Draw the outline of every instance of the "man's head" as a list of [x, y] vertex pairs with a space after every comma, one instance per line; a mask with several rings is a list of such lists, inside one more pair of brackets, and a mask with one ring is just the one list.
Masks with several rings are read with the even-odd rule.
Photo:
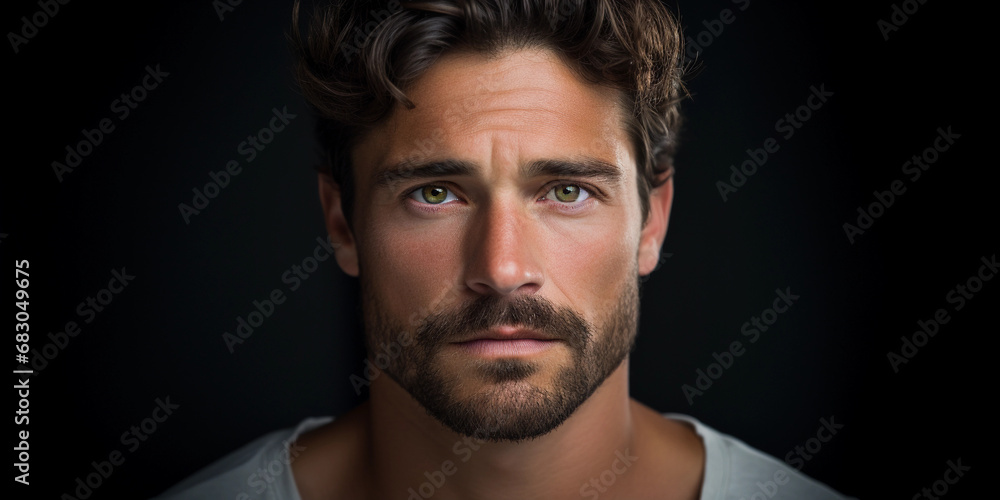
[[638, 318], [638, 278], [655, 269], [666, 228], [672, 194], [672, 156], [678, 116], [680, 38], [671, 16], [654, 0], [646, 2], [391, 2], [380, 4], [354, 3], [317, 14], [308, 40], [300, 43], [300, 80], [307, 97], [318, 110], [320, 138], [328, 154], [328, 172], [321, 173], [320, 192], [340, 267], [360, 278], [367, 341], [371, 355], [392, 343], [406, 345], [385, 371], [433, 415], [458, 433], [515, 441], [542, 435], [566, 420], [626, 358], [635, 336]]

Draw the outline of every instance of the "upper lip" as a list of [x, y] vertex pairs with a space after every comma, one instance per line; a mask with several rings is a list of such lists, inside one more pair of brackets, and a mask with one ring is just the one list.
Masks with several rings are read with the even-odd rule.
[[524, 339], [547, 340], [558, 340], [558, 338], [534, 329], [517, 326], [505, 326], [494, 327], [484, 331], [477, 332], [473, 334], [462, 338], [454, 343], [460, 343], [481, 340], [509, 340]]

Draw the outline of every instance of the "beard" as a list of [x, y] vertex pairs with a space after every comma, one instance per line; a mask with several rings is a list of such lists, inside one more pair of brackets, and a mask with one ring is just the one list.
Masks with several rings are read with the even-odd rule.
[[[383, 371], [411, 395], [428, 413], [454, 432], [481, 440], [517, 442], [545, 435], [559, 426], [575, 412], [625, 359], [633, 347], [638, 326], [639, 284], [637, 272], [633, 281], [626, 281], [619, 299], [604, 311], [598, 311], [598, 325], [592, 325], [571, 308], [557, 306], [537, 295], [502, 296], [482, 295], [457, 307], [431, 313], [410, 327], [412, 342], [391, 359]], [[570, 352], [572, 358], [557, 365], [543, 365], [539, 361], [512, 357], [462, 359], [460, 372], [448, 372], [441, 352], [452, 343], [498, 326], [515, 326], [531, 328], [559, 340]], [[377, 347], [408, 335], [406, 326], [384, 314], [386, 310], [367, 286], [361, 283], [368, 353], [376, 352]], [[544, 385], [532, 382], [544, 368], [556, 371]]]

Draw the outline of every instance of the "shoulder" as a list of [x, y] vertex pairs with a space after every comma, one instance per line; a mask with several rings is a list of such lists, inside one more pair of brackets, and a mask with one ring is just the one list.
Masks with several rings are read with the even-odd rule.
[[280, 430], [264, 435], [220, 459], [177, 484], [153, 500], [178, 500], [223, 499], [246, 500], [257, 499], [280, 500], [300, 500], [290, 466], [298, 454], [299, 448], [294, 442], [299, 435], [333, 421], [331, 417], [307, 418], [295, 427]]
[[748, 498], [765, 498], [771, 500], [809, 499], [814, 500], [844, 500], [850, 498], [840, 494], [827, 486], [801, 473], [797, 469], [766, 454], [731, 436], [719, 432], [689, 416], [677, 414], [665, 414], [664, 417], [690, 424], [705, 444], [706, 460], [701, 500], [724, 500]]

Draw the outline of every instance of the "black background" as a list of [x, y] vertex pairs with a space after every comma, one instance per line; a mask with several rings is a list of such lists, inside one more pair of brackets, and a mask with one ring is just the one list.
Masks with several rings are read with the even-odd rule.
[[[695, 39], [724, 8], [734, 9], [735, 20], [703, 47], [692, 79], [676, 179], [676, 196], [662, 266], [644, 283], [640, 335], [631, 366], [633, 396], [659, 411], [687, 413], [780, 459], [815, 435], [824, 417], [844, 426], [802, 469], [846, 494], [868, 498], [910, 498], [942, 477], [950, 459], [973, 467], [948, 493], [948, 498], [970, 497], [985, 475], [982, 429], [969, 419], [984, 412], [986, 363], [992, 358], [983, 340], [996, 331], [996, 283], [990, 282], [959, 312], [944, 297], [996, 253], [993, 164], [977, 153], [992, 130], [992, 122], [971, 120], [972, 111], [984, 113], [993, 100], [972, 90], [986, 61], [973, 56], [987, 27], [958, 3], [929, 0], [885, 41], [876, 23], [892, 14], [892, 2], [752, 2], [744, 12], [733, 1], [675, 2], [687, 35]], [[291, 17], [290, 2], [244, 2], [220, 19], [211, 1], [116, 5], [70, 1], [15, 54], [8, 42], [4, 65], [8, 88], [0, 254], [11, 275], [15, 260], [30, 260], [31, 348], [41, 350], [71, 320], [82, 328], [30, 381], [31, 486], [14, 485], [18, 498], [55, 498], [68, 493], [115, 449], [126, 457], [91, 498], [150, 497], [252, 438], [312, 415], [339, 415], [360, 402], [348, 378], [361, 373], [363, 354], [356, 318], [356, 284], [327, 259], [296, 291], [290, 291], [281, 274], [310, 255], [324, 233], [312, 167], [317, 157], [307, 107], [294, 86], [284, 35]], [[680, 389], [734, 340], [743, 340], [747, 350], [691, 406]], [[289, 298], [231, 354], [221, 336], [278, 287]], [[952, 319], [895, 374], [886, 356], [941, 307]], [[50, 166], [105, 117], [117, 126], [61, 183]], [[776, 290], [788, 287], [801, 297], [756, 343], [748, 344], [739, 327], [771, 305]], [[899, 178], [908, 188], [852, 245], [841, 228]], [[781, 147], [725, 202], [715, 185], [772, 136]], [[187, 225], [177, 209], [233, 159], [243, 170]], [[940, 126], [962, 135], [915, 183], [900, 171], [904, 162], [932, 145]], [[297, 117], [250, 163], [236, 148], [285, 106]], [[788, 140], [775, 130], [776, 121], [805, 103], [812, 85], [835, 93]], [[140, 82], [149, 64], [170, 74], [122, 121], [110, 104]], [[123, 266], [135, 279], [87, 324], [76, 306], [97, 293]], [[181, 406], [132, 452], [120, 436], [139, 423], [166, 397]], [[3, 28], [14, 33], [40, 7], [23, 1], [6, 9]], [[7, 279], [3, 296], [13, 303], [14, 284]]]

